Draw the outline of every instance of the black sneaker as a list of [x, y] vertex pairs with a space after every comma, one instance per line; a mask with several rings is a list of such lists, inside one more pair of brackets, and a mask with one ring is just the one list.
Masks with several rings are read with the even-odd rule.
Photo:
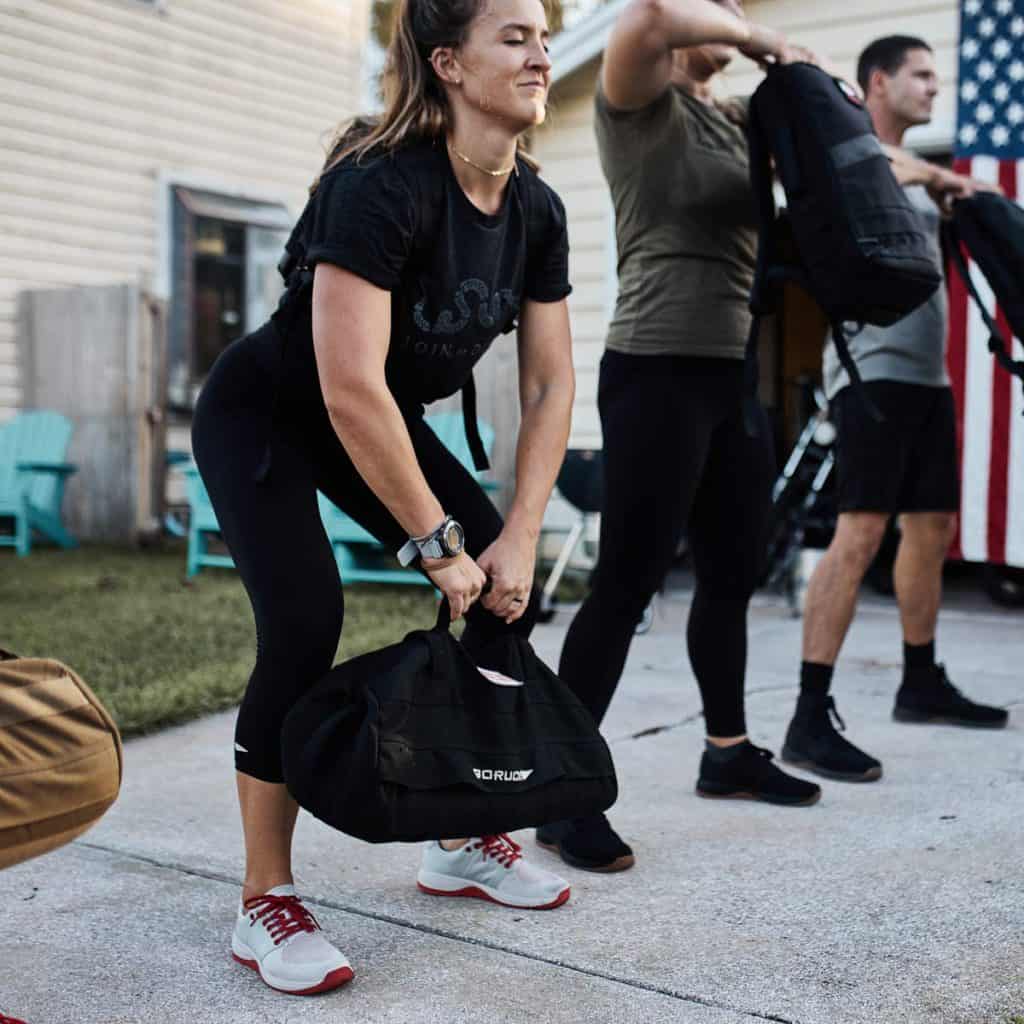
[[906, 674], [896, 697], [892, 718], [900, 722], [944, 724], [983, 728], [1004, 728], [1008, 720], [1008, 710], [976, 703], [963, 695], [949, 680], [943, 664], [937, 664], [925, 670]]
[[556, 853], [569, 865], [585, 870], [608, 873], [625, 870], [633, 866], [635, 859], [631, 849], [612, 828], [603, 813], [592, 816], [555, 822], [539, 827], [536, 831], [536, 841], [541, 847]]
[[706, 750], [702, 757], [696, 791], [699, 796], [707, 798], [739, 798], [757, 800], [780, 805], [805, 806], [812, 805], [820, 799], [821, 791], [818, 785], [787, 775], [772, 763], [774, 755], [769, 750], [757, 747], [747, 740], [735, 747], [725, 748], [733, 755], [725, 760], [714, 757]]
[[833, 723], [833, 719], [845, 732], [845, 725], [831, 696], [803, 694], [799, 697], [793, 720], [788, 729], [782, 752], [782, 760], [796, 767], [814, 772], [827, 778], [844, 781], [863, 782], [874, 781], [882, 777], [882, 767], [879, 761], [869, 755], [841, 736]]

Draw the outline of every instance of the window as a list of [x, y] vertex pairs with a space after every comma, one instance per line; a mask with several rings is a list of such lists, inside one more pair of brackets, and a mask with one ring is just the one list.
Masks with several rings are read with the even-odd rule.
[[292, 220], [284, 206], [258, 203], [178, 186], [173, 189], [172, 293], [168, 338], [168, 403], [172, 410], [190, 413], [202, 384], [220, 353], [234, 340], [264, 323], [276, 306], [283, 286], [276, 269]]

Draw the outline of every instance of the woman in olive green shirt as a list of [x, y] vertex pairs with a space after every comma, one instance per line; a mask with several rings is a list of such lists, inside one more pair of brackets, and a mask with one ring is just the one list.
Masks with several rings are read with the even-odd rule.
[[[779, 804], [807, 805], [820, 797], [819, 787], [784, 774], [747, 738], [744, 705], [747, 609], [763, 554], [775, 460], [764, 416], [757, 438], [747, 435], [742, 412], [744, 347], [750, 324], [748, 302], [756, 258], [756, 212], [749, 179], [744, 100], [715, 100], [712, 82], [739, 50], [760, 62], [812, 59], [771, 30], [748, 22], [737, 0], [634, 0], [619, 16], [606, 49], [594, 115], [601, 160], [615, 209], [620, 290], [601, 365], [598, 400], [603, 428], [605, 485], [599, 559], [591, 592], [569, 629], [559, 672], [600, 722], [616, 688], [637, 622], [669, 568], [682, 529], [687, 532], [698, 578], [687, 631], [690, 658], [702, 696], [708, 737], [696, 788], [703, 797], [747, 796]], [[607, 871], [630, 867], [633, 853], [601, 816], [541, 828], [537, 839], [575, 866]]]

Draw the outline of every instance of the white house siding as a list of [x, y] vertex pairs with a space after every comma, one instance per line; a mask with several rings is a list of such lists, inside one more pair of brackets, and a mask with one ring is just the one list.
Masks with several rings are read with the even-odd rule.
[[[593, 97], [600, 59], [594, 59], [558, 82], [553, 91], [553, 113], [534, 141], [534, 149], [542, 163], [544, 176], [561, 195], [568, 212], [574, 293], [570, 300], [578, 382], [570, 444], [580, 447], [600, 447], [600, 429], [596, 407], [597, 368], [616, 289], [611, 210], [599, 165], [592, 125]], [[858, 55], [870, 41], [882, 35], [899, 33], [921, 36], [934, 48], [942, 86], [932, 125], [908, 134], [908, 143], [930, 149], [948, 149], [951, 144], [954, 120], [958, 9], [955, 0], [903, 0], [897, 4], [885, 0], [748, 0], [745, 6], [750, 18], [783, 31], [788, 37], [811, 48], [840, 73], [853, 79]], [[727, 91], [740, 94], [752, 92], [760, 78], [755, 64], [740, 58], [725, 83]]]
[[323, 136], [359, 103], [361, 54], [368, 21], [367, 0], [0, 0], [0, 295], [0, 421], [10, 416], [21, 404], [15, 326], [17, 293], [24, 288], [134, 282], [166, 298], [168, 245], [162, 218], [169, 182], [179, 180], [252, 199], [284, 202], [294, 214], [301, 206], [306, 186], [322, 158]]
[[572, 447], [600, 447], [600, 429], [596, 408], [597, 370], [613, 300], [609, 289], [614, 289], [614, 246], [611, 205], [599, 164], [593, 128], [593, 94], [597, 65], [591, 65], [558, 86], [546, 125], [536, 133], [533, 149], [542, 166], [542, 175], [561, 197], [566, 207], [570, 236], [570, 279], [574, 288], [569, 300], [577, 377], [577, 397], [570, 442]]
[[[787, 38], [809, 47], [840, 74], [854, 81], [858, 55], [871, 41], [884, 35], [901, 34], [921, 37], [934, 49], [941, 90], [936, 102], [932, 124], [908, 134], [907, 143], [930, 149], [947, 149], [951, 146], [955, 119], [957, 58], [959, 17], [957, 0], [903, 0], [895, 4], [880, 0], [855, 0], [819, 2], [812, 0], [763, 0], [745, 4], [749, 17], [784, 33]], [[744, 59], [730, 75], [729, 90], [738, 93], [751, 93], [761, 77], [755, 65]]]

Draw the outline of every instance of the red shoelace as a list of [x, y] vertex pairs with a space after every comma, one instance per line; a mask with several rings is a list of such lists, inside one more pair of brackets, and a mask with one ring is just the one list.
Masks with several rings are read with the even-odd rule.
[[508, 868], [512, 866], [514, 862], [522, 857], [521, 846], [514, 841], [506, 834], [497, 834], [482, 837], [474, 844], [474, 848], [482, 850], [485, 857], [490, 856], [495, 858], [499, 863]]
[[[299, 932], [315, 932], [320, 928], [313, 914], [302, 903], [300, 897], [293, 895], [276, 895], [266, 894], [246, 901], [244, 907], [253, 921], [263, 920], [265, 927], [276, 945]], [[0, 1017], [0, 1024], [5, 1023]]]

